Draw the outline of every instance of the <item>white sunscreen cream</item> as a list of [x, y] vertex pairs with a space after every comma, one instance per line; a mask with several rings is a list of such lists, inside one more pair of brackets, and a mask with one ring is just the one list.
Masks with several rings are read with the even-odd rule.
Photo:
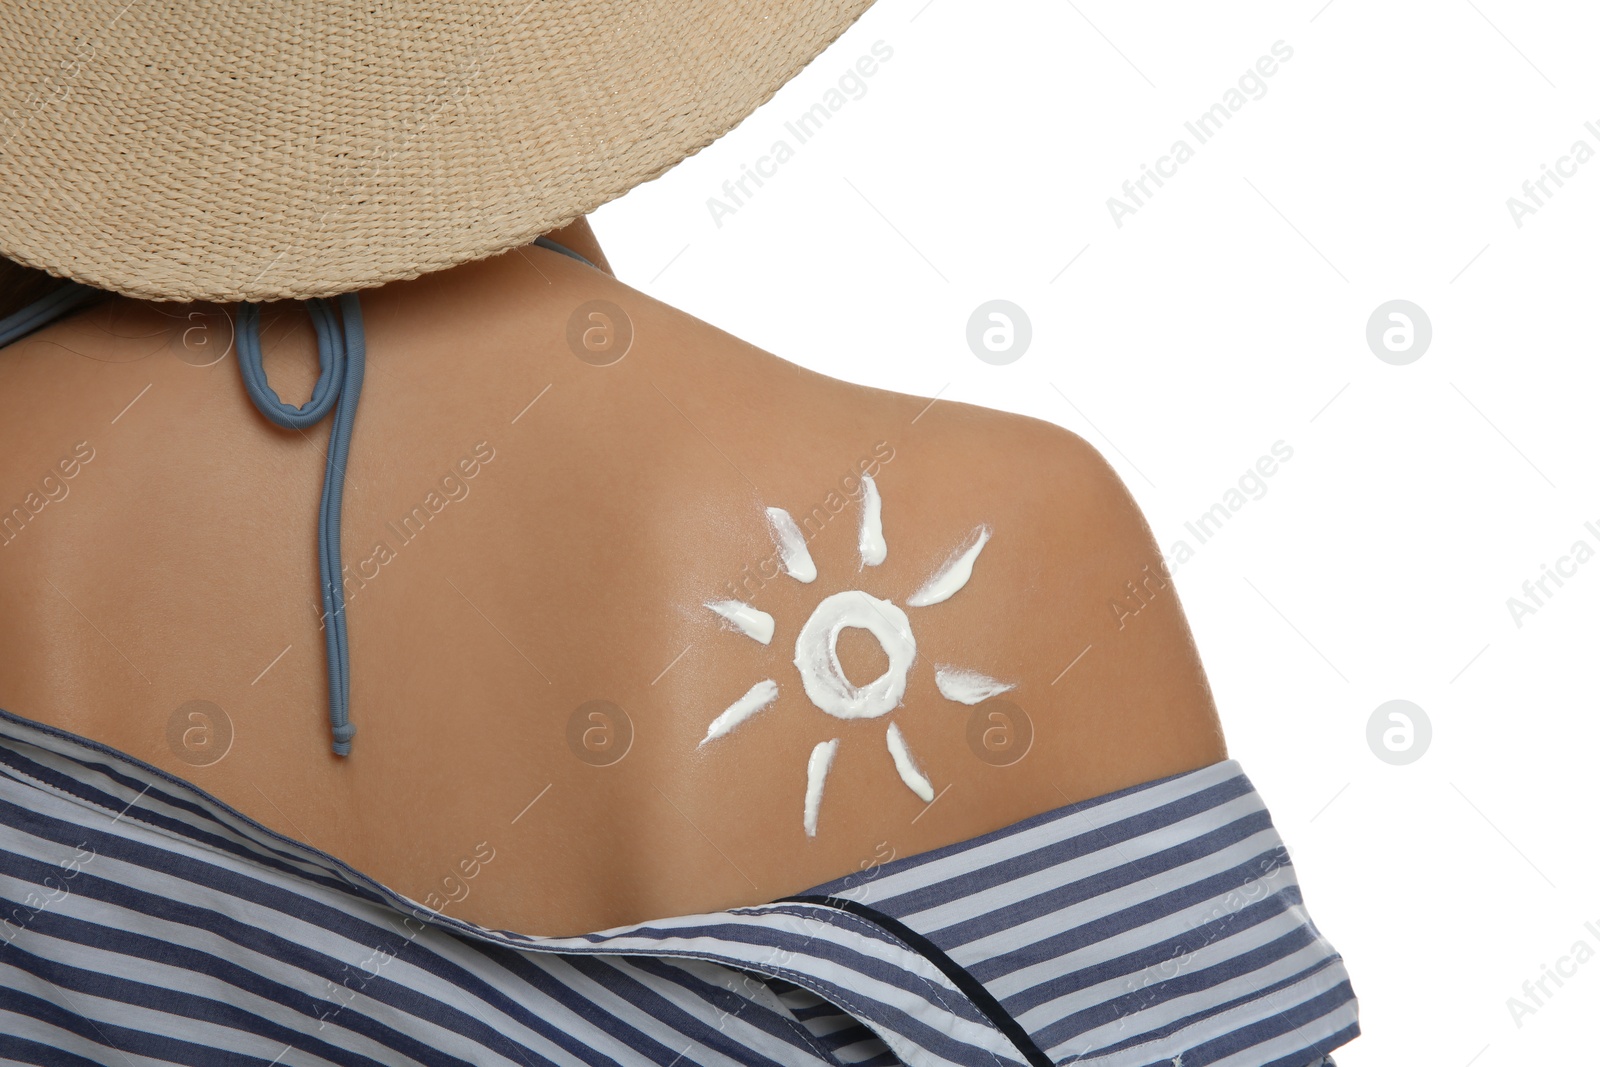
[[770, 705], [778, 697], [778, 687], [775, 681], [767, 679], [757, 683], [743, 696], [710, 722], [706, 735], [699, 744], [703, 745], [709, 741], [722, 736], [757, 712]]
[[882, 504], [881, 497], [874, 480], [869, 476], [863, 474], [860, 479], [863, 492], [861, 504], [862, 512], [859, 534], [859, 548], [863, 566], [876, 566], [885, 562], [887, 550], [883, 534], [881, 514]]
[[[907, 616], [898, 606], [859, 590], [847, 590], [831, 595], [820, 602], [800, 631], [795, 648], [795, 663], [808, 697], [822, 710], [843, 720], [881, 716], [899, 705], [905, 692], [907, 675], [916, 655], [916, 646]], [[876, 636], [889, 660], [889, 668], [877, 679], [863, 687], [854, 686], [845, 675], [836, 650], [839, 634], [846, 626], [864, 628]]]
[[790, 576], [803, 583], [811, 583], [817, 576], [817, 569], [810, 555], [802, 532], [787, 511], [778, 507], [767, 507], [766, 511], [775, 545], [779, 553], [783, 568]]
[[772, 615], [740, 601], [731, 599], [706, 602], [704, 606], [720, 615], [739, 631], [753, 638], [763, 644], [769, 644], [775, 632], [775, 621]]
[[965, 704], [973, 705], [1015, 688], [1015, 684], [1002, 682], [975, 671], [944, 665], [936, 665], [935, 680], [940, 693], [948, 699]]
[[929, 606], [947, 600], [966, 585], [971, 576], [973, 565], [992, 534], [987, 526], [979, 526], [966, 545], [959, 550], [920, 588], [907, 599], [908, 606], [917, 607]]
[[[808, 699], [823, 712], [841, 719], [868, 719], [886, 715], [903, 703], [909, 672], [918, 654], [907, 613], [892, 602], [852, 588], [826, 597], [818, 603], [795, 638], [794, 663]], [[905, 603], [913, 608], [946, 602], [969, 583], [975, 562], [992, 536], [989, 525], [979, 524]], [[802, 530], [784, 508], [766, 507], [769, 530], [783, 571], [799, 582], [812, 583], [819, 575]], [[878, 641], [888, 660], [888, 668], [876, 680], [856, 687], [845, 674], [837, 652], [840, 633], [848, 627], [868, 630]], [[1017, 687], [976, 671], [945, 664], [935, 665], [935, 685], [946, 700], [974, 706]], [[863, 475], [858, 546], [862, 568], [881, 565], [888, 557], [882, 520], [882, 499], [873, 477]], [[808, 837], [816, 837], [825, 784], [841, 741], [838, 737], [816, 743], [807, 758], [803, 826]], [[779, 691], [776, 680], [760, 680], [710, 723], [700, 745], [722, 737], [776, 701]], [[939, 796], [913, 754], [897, 722], [886, 725], [885, 744], [901, 781], [927, 805]], [[735, 598], [703, 602], [731, 628], [769, 646], [777, 629], [773, 616]]]
[[890, 722], [887, 731], [887, 745], [897, 771], [905, 784], [925, 802], [931, 802], [934, 797], [934, 791], [928, 779], [917, 766], [907, 747], [901, 732], [896, 723]]
[[803, 821], [806, 834], [812, 837], [816, 835], [818, 817], [824, 784], [839, 743], [839, 738], [817, 743], [811, 752], [807, 767], [807, 785]]

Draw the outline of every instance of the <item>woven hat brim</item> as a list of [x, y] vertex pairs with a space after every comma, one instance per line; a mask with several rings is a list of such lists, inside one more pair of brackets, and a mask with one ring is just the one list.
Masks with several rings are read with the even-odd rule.
[[25, 264], [130, 296], [155, 300], [259, 301], [331, 295], [412, 277], [507, 250], [567, 223], [669, 169], [737, 125], [849, 27], [873, 0], [770, 3], [756, 0], [704, 0], [430, 3], [354, 0], [134, 3], [13, 0], [0, 52], [0, 253]]

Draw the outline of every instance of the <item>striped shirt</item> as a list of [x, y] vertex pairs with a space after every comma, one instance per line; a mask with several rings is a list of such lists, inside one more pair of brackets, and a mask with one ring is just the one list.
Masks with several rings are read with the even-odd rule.
[[320, 851], [271, 831], [184, 781], [96, 742], [0, 712], [0, 1061], [36, 1064], [689, 1065], [1081, 1065], [1096, 1067], [1332, 1067], [1327, 1053], [1358, 1035], [1357, 1004], [1341, 958], [1308, 917], [1288, 854], [1257, 792], [1232, 759], [1046, 812], [967, 841], [879, 863], [785, 899], [726, 911], [658, 919], [577, 936], [543, 937], [487, 929], [406, 898]]

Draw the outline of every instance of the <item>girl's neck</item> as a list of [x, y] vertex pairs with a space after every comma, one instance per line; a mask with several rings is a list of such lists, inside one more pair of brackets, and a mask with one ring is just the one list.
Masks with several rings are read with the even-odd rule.
[[549, 239], [585, 257], [608, 274], [614, 274], [589, 224], [586, 216], [581, 216], [574, 221], [545, 235]]

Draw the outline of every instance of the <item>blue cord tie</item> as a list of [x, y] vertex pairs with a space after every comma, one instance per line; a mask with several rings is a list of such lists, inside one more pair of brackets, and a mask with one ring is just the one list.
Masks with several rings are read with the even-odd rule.
[[104, 291], [76, 282], [67, 282], [24, 308], [0, 320], [0, 347], [8, 345], [85, 305], [104, 296]]
[[335, 755], [348, 756], [356, 727], [349, 723], [349, 653], [343, 590], [340, 533], [343, 490], [354, 418], [364, 374], [365, 342], [358, 294], [352, 292], [339, 296], [340, 316], [336, 316], [327, 299], [304, 300], [317, 334], [321, 373], [309, 402], [299, 407], [286, 404], [269, 385], [261, 362], [259, 304], [239, 303], [237, 335], [238, 364], [247, 392], [258, 410], [275, 424], [291, 429], [304, 429], [321, 421], [331, 409], [335, 411], [319, 513], [318, 534], [319, 561], [328, 663], [329, 717]]
[[[243, 302], [238, 305], [237, 345], [238, 363], [246, 390], [257, 409], [276, 425], [301, 430], [319, 422], [331, 410], [335, 410], [318, 521], [318, 548], [328, 663], [330, 724], [335, 755], [348, 756], [356, 729], [349, 721], [349, 659], [340, 544], [343, 489], [355, 413], [364, 376], [365, 340], [359, 297], [353, 292], [339, 296], [339, 315], [326, 298], [304, 300], [317, 335], [321, 373], [309, 401], [298, 408], [284, 403], [269, 384], [261, 362], [259, 304]], [[107, 295], [105, 291], [75, 282], [68, 282], [0, 322], [0, 347], [7, 345]], [[533, 243], [594, 267], [585, 257], [541, 235]]]

